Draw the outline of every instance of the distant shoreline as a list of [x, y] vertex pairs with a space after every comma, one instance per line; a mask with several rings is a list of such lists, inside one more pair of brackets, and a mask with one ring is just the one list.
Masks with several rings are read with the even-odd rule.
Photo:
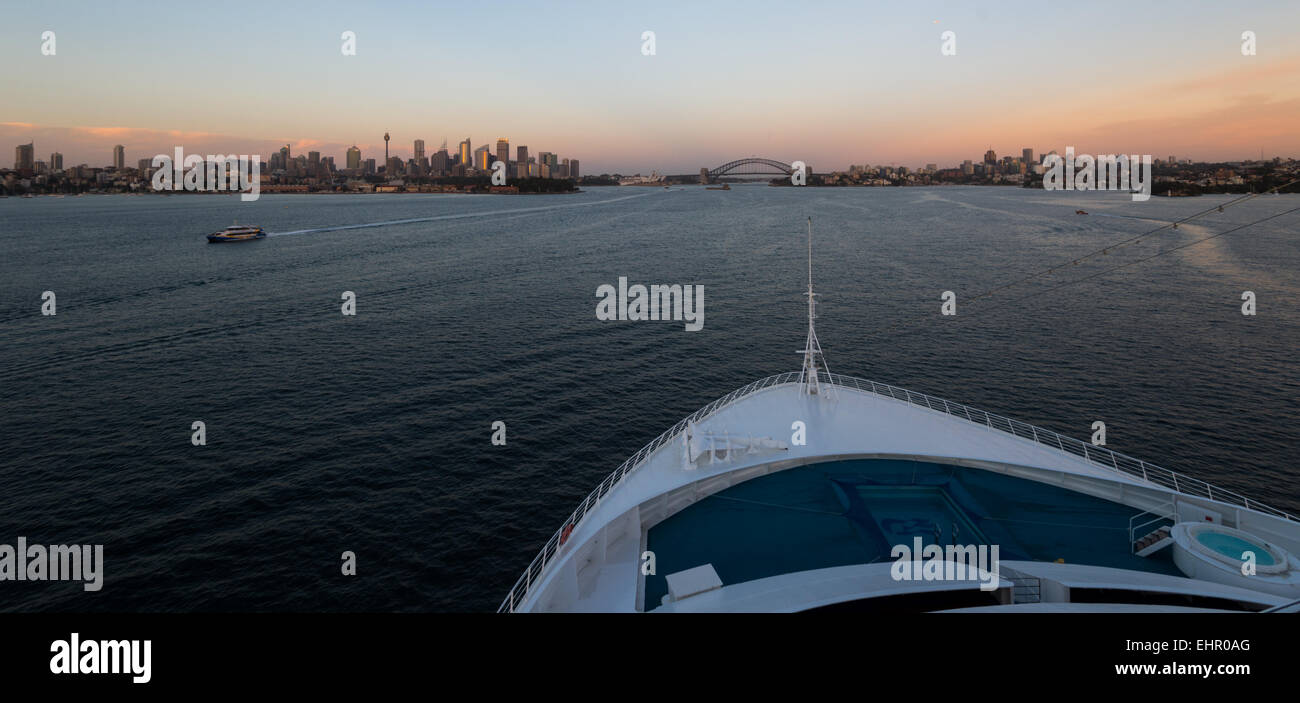
[[[356, 196], [383, 195], [499, 195], [503, 196], [520, 195], [555, 195], [574, 194], [584, 192], [580, 187], [572, 190], [541, 192], [442, 191], [402, 191], [382, 192], [340, 191], [260, 191], [258, 196], [271, 195], [287, 195], [302, 196], [325, 195]], [[160, 197], [175, 196], [237, 196], [248, 191], [156, 191], [150, 190], [138, 192], [110, 191], [88, 191], [77, 193], [38, 193], [15, 195], [0, 195], [0, 199], [7, 198], [19, 199], [50, 198], [74, 198], [84, 196], [151, 196]]]

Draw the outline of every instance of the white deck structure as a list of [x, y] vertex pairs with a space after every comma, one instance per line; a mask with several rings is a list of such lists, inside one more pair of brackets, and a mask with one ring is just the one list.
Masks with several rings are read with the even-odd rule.
[[[976, 468], [1047, 483], [1182, 521], [1211, 521], [1241, 529], [1295, 552], [1300, 551], [1300, 523], [1292, 516], [1235, 493], [1057, 433], [947, 401], [882, 384], [825, 373], [821, 383], [835, 385], [834, 395], [809, 395], [797, 372], [761, 379], [717, 401], [684, 420], [635, 455], [590, 495], [546, 546], [502, 604], [502, 611], [573, 611], [632, 612], [641, 610], [639, 566], [647, 531], [657, 523], [706, 496], [752, 478], [803, 465], [841, 459], [870, 458], [912, 459]], [[705, 454], [694, 465], [684, 461], [687, 424], [707, 433], [782, 438], [789, 448], [737, 453], [712, 463]], [[795, 421], [806, 423], [807, 443], [801, 446], [788, 442]], [[897, 582], [899, 591], [917, 587], [915, 583]], [[1200, 581], [1206, 594], [1219, 587]], [[1278, 605], [1277, 599], [1258, 601]]]

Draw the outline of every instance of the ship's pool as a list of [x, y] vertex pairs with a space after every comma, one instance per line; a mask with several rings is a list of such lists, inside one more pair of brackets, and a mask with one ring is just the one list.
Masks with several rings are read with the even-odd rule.
[[864, 505], [873, 525], [889, 545], [912, 544], [915, 537], [922, 537], [922, 544], [976, 544], [987, 543], [987, 539], [959, 506], [955, 504], [941, 486], [893, 486], [855, 485], [854, 489]]
[[1262, 566], [1273, 566], [1276, 562], [1269, 551], [1263, 546], [1233, 535], [1207, 530], [1203, 530], [1196, 535], [1197, 541], [1216, 552], [1235, 560], [1243, 559], [1243, 554], [1247, 552], [1254, 552], [1256, 563]]
[[656, 574], [645, 576], [645, 609], [657, 608], [667, 591], [665, 575], [704, 564], [712, 564], [724, 586], [786, 573], [838, 566], [892, 561], [892, 545], [906, 544], [910, 549], [918, 536], [924, 544], [999, 545], [1000, 560], [1064, 561], [1182, 576], [1166, 550], [1147, 558], [1133, 556], [1127, 527], [1136, 509], [1049, 485], [980, 470], [935, 463], [897, 460], [855, 460], [820, 463], [779, 472], [742, 483], [703, 499], [649, 529], [646, 547], [656, 555]]

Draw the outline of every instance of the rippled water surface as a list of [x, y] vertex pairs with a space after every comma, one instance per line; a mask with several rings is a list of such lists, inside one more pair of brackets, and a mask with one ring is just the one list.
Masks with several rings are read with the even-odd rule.
[[[0, 200], [0, 472], [0, 542], [103, 543], [107, 565], [104, 590], [89, 595], [76, 584], [6, 583], [0, 610], [493, 610], [533, 555], [583, 497], [628, 455], [694, 409], [757, 378], [797, 368], [804, 334], [804, 217], [815, 218], [820, 337], [832, 370], [928, 392], [1087, 439], [1094, 419], [1106, 422], [1109, 447], [1299, 512], [1300, 379], [1294, 355], [1300, 346], [1300, 220], [1295, 214], [1064, 287], [1056, 287], [1300, 204], [1298, 196], [1265, 196], [972, 303], [975, 294], [1231, 199], [1228, 195], [1131, 202], [1126, 196], [979, 188], [793, 189], [755, 185], [730, 190], [610, 188], [559, 196], [264, 196], [253, 204], [222, 196], [97, 196]], [[705, 329], [688, 333], [679, 322], [602, 322], [595, 318], [595, 289], [623, 275], [632, 283], [703, 284]], [[276, 234], [252, 244], [207, 245], [202, 237], [238, 218]], [[340, 553], [357, 553], [359, 576], [339, 576]], [[938, 316], [943, 290], [958, 294], [958, 316]], [[508, 423], [508, 446], [489, 443], [494, 420]], [[57, 316], [39, 314], [44, 290], [57, 292]], [[357, 316], [339, 314], [344, 290], [357, 292]], [[1239, 311], [1245, 289], [1258, 295], [1257, 317]], [[207, 446], [189, 442], [194, 420], [206, 422]]]

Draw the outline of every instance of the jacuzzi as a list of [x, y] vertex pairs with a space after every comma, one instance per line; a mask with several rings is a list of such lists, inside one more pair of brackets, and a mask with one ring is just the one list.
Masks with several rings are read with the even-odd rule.
[[[1286, 550], [1241, 530], [1211, 523], [1184, 522], [1175, 525], [1172, 529], [1174, 562], [1188, 577], [1300, 599], [1300, 560]], [[1249, 554], [1254, 556], [1254, 574], [1246, 575], [1242, 570]]]

